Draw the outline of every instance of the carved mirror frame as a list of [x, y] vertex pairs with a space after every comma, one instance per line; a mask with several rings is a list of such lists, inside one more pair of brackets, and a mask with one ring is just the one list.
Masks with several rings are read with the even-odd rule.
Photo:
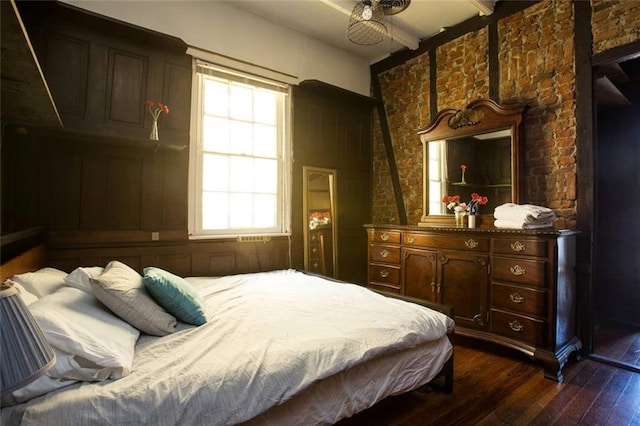
[[[428, 143], [436, 141], [446, 141], [501, 131], [509, 132], [511, 139], [511, 202], [518, 203], [523, 199], [525, 190], [524, 181], [524, 136], [522, 123], [526, 107], [522, 105], [501, 105], [490, 99], [478, 99], [469, 103], [464, 109], [460, 110], [450, 108], [439, 111], [430, 124], [417, 130], [417, 132], [423, 145], [423, 196], [422, 215], [418, 226], [448, 226], [455, 223], [454, 214], [429, 214], [429, 161]], [[487, 227], [493, 224], [493, 213], [480, 215], [481, 227]]]

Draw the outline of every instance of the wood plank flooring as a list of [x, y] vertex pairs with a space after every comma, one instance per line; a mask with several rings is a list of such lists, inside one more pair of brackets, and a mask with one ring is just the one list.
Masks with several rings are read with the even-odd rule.
[[594, 345], [593, 352], [602, 357], [607, 358], [613, 361], [617, 361], [623, 364], [640, 369], [640, 327], [636, 325], [620, 324], [610, 322], [606, 322], [595, 327], [594, 334]]
[[405, 426], [428, 425], [554, 425], [640, 425], [640, 374], [587, 359], [579, 361], [571, 360], [564, 370], [565, 383], [559, 383], [543, 378], [543, 367], [519, 352], [488, 343], [466, 339], [456, 336], [454, 366], [455, 373], [453, 394], [448, 395], [439, 391], [429, 392], [413, 392], [385, 399], [373, 407], [351, 418], [338, 422], [338, 426], [385, 425]]

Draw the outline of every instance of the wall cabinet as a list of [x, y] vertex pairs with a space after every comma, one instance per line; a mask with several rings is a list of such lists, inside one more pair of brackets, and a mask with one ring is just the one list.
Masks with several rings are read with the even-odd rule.
[[582, 346], [575, 333], [575, 231], [528, 231], [497, 229], [472, 229], [366, 225], [368, 236], [368, 285], [374, 289], [401, 294], [454, 307], [456, 333], [485, 340], [515, 348], [544, 363], [546, 377], [562, 381], [562, 368], [571, 354]]

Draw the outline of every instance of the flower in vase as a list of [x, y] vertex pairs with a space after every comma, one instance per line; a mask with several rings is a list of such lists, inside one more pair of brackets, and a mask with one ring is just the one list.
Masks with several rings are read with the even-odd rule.
[[461, 181], [462, 183], [466, 183], [465, 178], [465, 173], [467, 166], [465, 164], [461, 164], [460, 166], [461, 170]]
[[471, 201], [470, 201], [468, 206], [469, 214], [472, 215], [477, 215], [478, 213], [478, 209], [479, 205], [483, 205], [487, 204], [488, 200], [487, 196], [482, 196], [476, 193], [472, 193], [471, 196]]

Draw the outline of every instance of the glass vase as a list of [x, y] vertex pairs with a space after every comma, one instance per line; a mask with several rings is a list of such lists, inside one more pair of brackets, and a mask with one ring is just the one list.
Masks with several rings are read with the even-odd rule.
[[158, 127], [158, 120], [153, 119], [155, 120], [152, 121], [152, 125], [150, 134], [149, 139], [152, 140], [159, 140]]
[[461, 228], [465, 226], [465, 219], [467, 212], [465, 211], [455, 211], [455, 219], [456, 227]]

